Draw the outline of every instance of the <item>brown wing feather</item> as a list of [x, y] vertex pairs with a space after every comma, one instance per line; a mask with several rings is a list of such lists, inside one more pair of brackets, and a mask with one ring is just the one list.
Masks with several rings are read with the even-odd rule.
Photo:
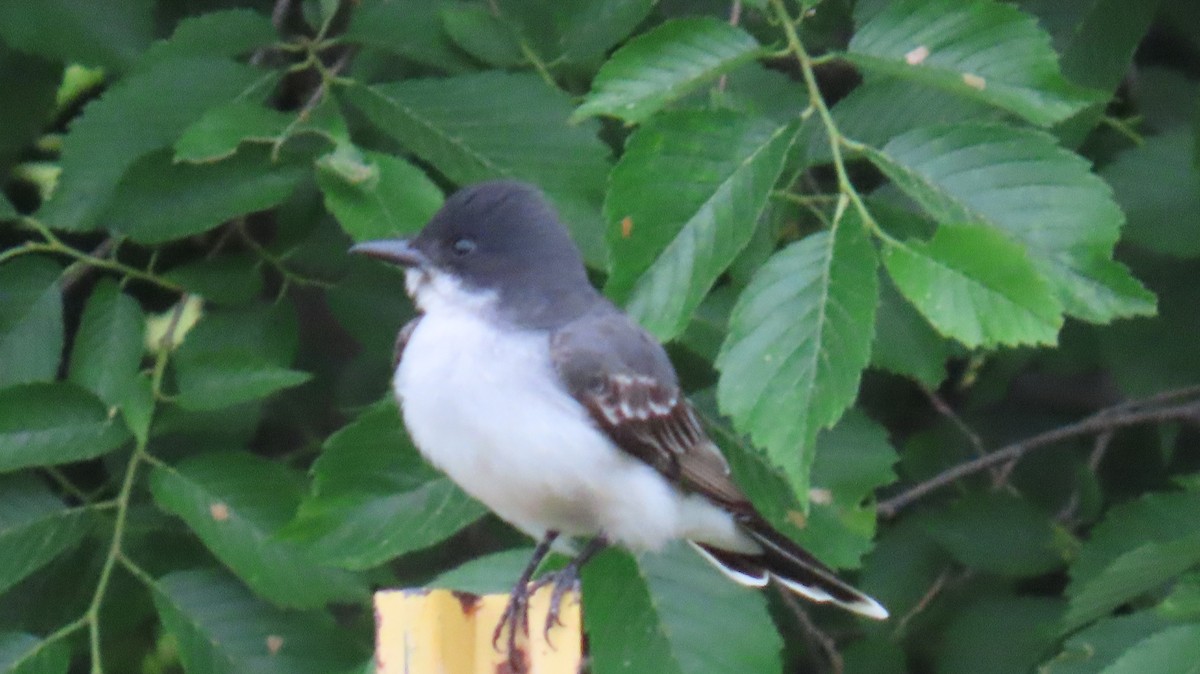
[[621, 313], [610, 307], [603, 308], [562, 328], [552, 335], [550, 346], [552, 360], [566, 388], [588, 411], [597, 426], [609, 436], [619, 448], [651, 466], [685, 490], [702, 494], [736, 512], [754, 512], [745, 496], [730, 478], [728, 464], [704, 431], [696, 414], [679, 389], [673, 368], [661, 345]]
[[665, 386], [654, 378], [622, 373], [607, 377], [582, 396], [581, 400], [598, 426], [608, 434], [620, 448], [647, 463], [687, 491], [700, 493], [736, 511], [749, 507], [747, 499], [730, 477], [728, 464], [704, 431], [694, 410], [677, 388]]

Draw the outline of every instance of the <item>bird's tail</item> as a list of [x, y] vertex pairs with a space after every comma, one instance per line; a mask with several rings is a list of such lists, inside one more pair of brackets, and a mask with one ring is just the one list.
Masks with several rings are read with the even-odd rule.
[[814, 602], [831, 603], [868, 618], [882, 620], [888, 617], [888, 611], [878, 602], [837, 577], [835, 573], [806, 551], [763, 522], [747, 524], [743, 529], [761, 548], [761, 552], [749, 553], [720, 549], [705, 543], [689, 541], [700, 554], [729, 578], [740, 584], [753, 587], [764, 587], [772, 578], [788, 590]]

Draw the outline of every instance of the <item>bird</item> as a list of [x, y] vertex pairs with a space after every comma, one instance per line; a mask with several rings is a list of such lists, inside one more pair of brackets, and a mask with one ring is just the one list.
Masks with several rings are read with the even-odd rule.
[[597, 552], [614, 543], [635, 552], [660, 550], [668, 541], [683, 539], [730, 580], [759, 589], [774, 581], [788, 591], [812, 601], [830, 603], [871, 619], [884, 620], [889, 614], [881, 604], [844, 581], [812, 555], [770, 525], [732, 479], [729, 466], [686, 396], [663, 346], [591, 285], [582, 256], [545, 195], [535, 186], [511, 179], [472, 184], [452, 194], [419, 233], [410, 238], [373, 240], [354, 245], [350, 251], [403, 267], [405, 288], [418, 313], [399, 333], [392, 387], [411, 439], [425, 459], [501, 518], [538, 541], [533, 556], [514, 587], [492, 643], [508, 628], [510, 652], [519, 626], [528, 631], [528, 599], [532, 575], [558, 538], [589, 541], [550, 581], [555, 588], [545, 629], [552, 627], [562, 595], [577, 582], [579, 570]]

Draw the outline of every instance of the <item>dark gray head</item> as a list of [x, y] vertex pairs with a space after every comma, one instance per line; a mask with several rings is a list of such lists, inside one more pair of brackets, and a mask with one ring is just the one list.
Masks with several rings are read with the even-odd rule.
[[580, 254], [551, 206], [534, 186], [514, 181], [491, 181], [470, 186], [453, 194], [418, 235], [406, 240], [371, 241], [354, 246], [351, 250], [410, 268], [408, 290], [424, 311], [431, 311], [434, 299], [421, 294], [455, 281], [463, 290], [474, 295], [495, 294], [498, 298], [497, 309], [501, 317], [526, 327], [555, 327], [586, 312], [598, 296], [590, 284]]

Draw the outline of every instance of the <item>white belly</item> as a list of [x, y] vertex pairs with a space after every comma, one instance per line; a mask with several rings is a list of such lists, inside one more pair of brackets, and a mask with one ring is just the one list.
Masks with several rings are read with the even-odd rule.
[[425, 315], [411, 337], [393, 381], [408, 431], [422, 454], [466, 491], [512, 524], [539, 539], [548, 529], [579, 537], [605, 533], [611, 540], [635, 549], [656, 549], [670, 539], [691, 534], [698, 527], [709, 530], [711, 523], [733, 535], [733, 524], [727, 515], [694, 497], [683, 496], [650, 467], [618, 450], [594, 427], [586, 411], [558, 383], [549, 358], [548, 337], [542, 333], [511, 331], [502, 333], [471, 314], [445, 308]]

